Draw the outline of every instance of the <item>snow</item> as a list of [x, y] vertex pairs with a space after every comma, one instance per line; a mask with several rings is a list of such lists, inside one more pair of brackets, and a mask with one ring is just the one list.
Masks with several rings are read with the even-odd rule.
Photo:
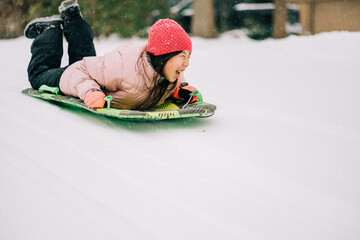
[[[0, 240], [41, 239], [148, 239], [208, 239], [250, 239], [254, 240], [271, 239], [325, 239], [360, 239], [360, 70], [359, 66], [360, 46], [360, 32], [338, 32], [324, 33], [313, 36], [293, 36], [280, 40], [269, 39], [259, 42], [248, 39], [240, 32], [234, 31], [212, 40], [193, 38], [193, 51], [190, 66], [186, 73], [187, 80], [201, 91], [206, 101], [216, 104], [218, 109], [213, 117], [206, 119], [179, 120], [150, 123], [125, 122], [94, 115], [88, 112], [60, 106], [22, 95], [20, 90], [29, 87], [26, 70], [30, 55], [31, 41], [22, 37], [10, 40], [0, 40], [0, 63], [1, 69], [0, 108]], [[96, 41], [97, 53], [102, 54], [127, 41], [144, 41], [137, 39], [126, 40], [113, 37]]]

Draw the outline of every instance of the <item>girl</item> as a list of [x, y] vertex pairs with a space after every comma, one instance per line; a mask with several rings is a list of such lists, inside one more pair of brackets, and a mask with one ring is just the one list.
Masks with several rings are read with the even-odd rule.
[[[77, 0], [65, 0], [59, 7], [60, 16], [35, 19], [27, 25], [24, 32], [26, 37], [34, 39], [31, 49], [32, 56], [28, 68], [29, 81], [34, 89], [38, 89], [43, 84], [55, 87], [60, 87], [61, 93], [81, 98], [89, 108], [103, 108], [105, 104], [104, 96], [109, 95], [113, 97], [111, 107], [121, 109], [131, 109], [144, 110], [162, 104], [166, 98], [171, 97], [192, 102], [197, 101], [197, 96], [192, 96], [196, 89], [184, 82], [184, 72], [189, 65], [189, 61], [192, 48], [191, 40], [183, 28], [174, 21], [169, 19], [163, 19], [156, 22], [150, 29], [148, 43], [142, 45], [128, 44], [119, 47], [103, 56], [96, 56], [93, 40], [94, 36], [92, 29], [82, 18]], [[60, 69], [61, 59], [63, 54], [62, 37], [63, 32], [68, 44], [69, 66]]]

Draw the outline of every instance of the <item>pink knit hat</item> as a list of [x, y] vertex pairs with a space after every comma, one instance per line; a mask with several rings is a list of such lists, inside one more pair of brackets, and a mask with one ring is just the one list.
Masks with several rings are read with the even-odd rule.
[[191, 52], [192, 50], [192, 43], [190, 38], [183, 28], [179, 24], [172, 20], [168, 19], [159, 19], [150, 29], [147, 48], [146, 50], [156, 56], [179, 51], [187, 50]]

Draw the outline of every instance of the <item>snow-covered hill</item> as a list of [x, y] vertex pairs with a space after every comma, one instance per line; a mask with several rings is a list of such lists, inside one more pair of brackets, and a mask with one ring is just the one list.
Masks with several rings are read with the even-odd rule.
[[[338, 239], [357, 240], [360, 236], [360, 33], [337, 32], [320, 34], [315, 36], [289, 37], [282, 40], [251, 41], [237, 32], [231, 32], [215, 40], [193, 39], [194, 44], [191, 64], [186, 73], [187, 80], [201, 91], [205, 100], [218, 106], [217, 114], [207, 119], [180, 120], [149, 123], [124, 122], [94, 115], [84, 111], [62, 107], [22, 95], [20, 90], [29, 87], [26, 70], [30, 55], [31, 41], [24, 38], [0, 41], [1, 86], [0, 91], [0, 240], [112, 239], [215, 240], [226, 239], [269, 240]], [[97, 53], [102, 54], [128, 40], [110, 38], [96, 41]]]

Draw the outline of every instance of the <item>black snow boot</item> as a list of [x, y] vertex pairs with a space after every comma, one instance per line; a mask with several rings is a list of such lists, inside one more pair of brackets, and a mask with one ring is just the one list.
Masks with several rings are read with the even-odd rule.
[[25, 26], [24, 34], [27, 38], [32, 39], [49, 29], [55, 28], [59, 29], [63, 29], [63, 20], [60, 16], [56, 15], [50, 17], [40, 18], [35, 19], [28, 23], [26, 27]]
[[59, 7], [59, 11], [64, 22], [64, 35], [68, 43], [69, 65], [77, 61], [81, 60], [85, 57], [92, 56], [96, 56], [96, 53], [93, 41], [94, 37], [94, 33], [89, 25], [82, 17], [80, 12], [80, 8], [76, 0], [64, 0]]
[[62, 2], [58, 9], [64, 22], [66, 23], [74, 19], [81, 17], [81, 14], [79, 6], [77, 2], [77, 0], [66, 0]]

